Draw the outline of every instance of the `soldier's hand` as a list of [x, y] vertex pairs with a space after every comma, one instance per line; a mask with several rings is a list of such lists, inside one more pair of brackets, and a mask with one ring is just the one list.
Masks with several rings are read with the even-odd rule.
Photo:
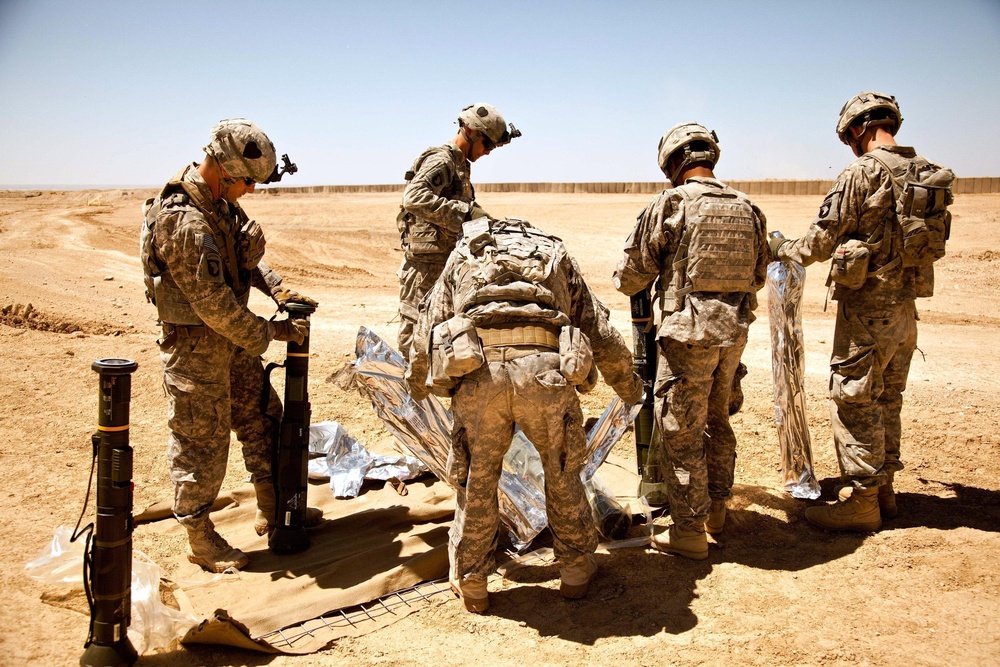
[[309, 321], [305, 319], [284, 319], [286, 320], [270, 321], [269, 325], [271, 333], [271, 339], [280, 341], [293, 342], [300, 344], [304, 342], [305, 338], [309, 331]]
[[318, 307], [318, 302], [310, 298], [300, 294], [283, 286], [279, 286], [279, 288], [272, 294], [272, 298], [278, 306], [280, 312], [285, 312], [287, 304], [292, 303], [302, 304], [314, 307]]
[[416, 401], [422, 400], [429, 395], [429, 391], [424, 382], [417, 381], [412, 377], [410, 372], [412, 367], [408, 367], [407, 371], [404, 376], [404, 380], [408, 390], [409, 395]]
[[616, 387], [615, 390], [624, 402], [631, 405], [635, 405], [642, 401], [644, 394], [644, 384], [641, 378], [638, 374], [633, 372], [631, 379], [631, 384], [627, 384], [623, 387]]
[[784, 258], [779, 257], [779, 248], [790, 241], [781, 234], [781, 232], [776, 230], [769, 233], [768, 238], [768, 244], [770, 252], [770, 257], [772, 261], [780, 261]]
[[469, 220], [479, 219], [477, 218], [485, 217], [493, 219], [477, 202], [473, 202], [470, 209], [469, 216]]

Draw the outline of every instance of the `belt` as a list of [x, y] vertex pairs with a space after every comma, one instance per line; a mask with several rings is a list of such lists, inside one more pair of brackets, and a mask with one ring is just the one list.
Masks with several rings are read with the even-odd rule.
[[523, 345], [525, 346], [507, 347], [484, 347], [483, 352], [485, 361], [490, 362], [502, 362], [511, 361], [533, 355], [544, 353], [556, 353], [556, 351], [547, 346], [533, 345]]
[[477, 327], [476, 331], [483, 347], [530, 346], [536, 346], [555, 350], [559, 350], [559, 327], [541, 324], [542, 325], [515, 325], [487, 327]]
[[167, 323], [161, 323], [162, 330], [165, 337], [173, 336], [174, 339], [179, 339], [193, 337], [201, 337], [206, 335], [208, 330], [207, 325], [178, 325]]

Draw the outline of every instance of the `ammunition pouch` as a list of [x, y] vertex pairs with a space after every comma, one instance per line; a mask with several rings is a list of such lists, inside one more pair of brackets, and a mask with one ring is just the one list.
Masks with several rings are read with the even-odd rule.
[[849, 289], [856, 290], [861, 288], [867, 280], [869, 263], [871, 255], [869, 244], [856, 239], [850, 239], [836, 246], [832, 256], [829, 279]]
[[593, 366], [593, 353], [587, 336], [579, 329], [571, 325], [562, 327], [559, 338], [560, 372], [566, 379], [568, 385], [578, 386], [586, 382]]
[[431, 388], [452, 388], [457, 384], [457, 380], [481, 367], [485, 361], [481, 344], [473, 321], [461, 314], [435, 326], [432, 332], [431, 375]]

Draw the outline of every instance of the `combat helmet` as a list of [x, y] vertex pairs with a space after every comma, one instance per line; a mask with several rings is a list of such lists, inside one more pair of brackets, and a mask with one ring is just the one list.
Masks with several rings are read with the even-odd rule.
[[462, 109], [457, 120], [461, 127], [479, 131], [486, 136], [495, 147], [505, 145], [513, 139], [521, 136], [521, 132], [511, 123], [508, 130], [506, 122], [494, 106], [484, 103], [475, 103]]
[[844, 144], [852, 146], [849, 128], [858, 121], [863, 121], [862, 131], [874, 126], [888, 126], [891, 134], [895, 135], [899, 128], [903, 119], [898, 104], [893, 96], [873, 91], [859, 93], [849, 100], [841, 109], [836, 128], [837, 135]]
[[251, 178], [258, 183], [266, 183], [276, 170], [277, 162], [274, 146], [265, 133], [255, 124], [247, 119], [237, 118], [221, 121], [211, 129], [211, 142], [203, 148], [205, 152], [217, 160], [232, 178]]
[[[659, 142], [658, 151], [658, 163], [660, 168], [671, 182], [675, 183], [677, 177], [684, 168], [696, 162], [709, 162], [713, 167], [718, 162], [721, 152], [718, 143], [718, 137], [714, 131], [710, 131], [701, 124], [691, 122], [678, 124], [666, 132]], [[684, 151], [683, 159], [672, 171], [668, 171], [668, 163], [671, 156], [678, 151]], [[708, 144], [709, 149], [692, 151], [691, 144], [697, 141], [702, 141]]]

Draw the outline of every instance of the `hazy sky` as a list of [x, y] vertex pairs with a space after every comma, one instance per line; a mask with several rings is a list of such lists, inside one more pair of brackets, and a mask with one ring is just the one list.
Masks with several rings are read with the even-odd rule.
[[964, 176], [1000, 176], [1000, 0], [825, 2], [807, 0], [762, 2], [381, 2], [377, 0], [338, 2], [0, 0], [0, 186], [53, 185], [160, 185], [186, 162], [200, 160], [210, 127], [221, 118], [244, 116], [256, 121], [301, 169], [287, 185], [398, 183], [419, 151], [452, 138], [459, 109], [475, 101], [491, 102], [525, 134], [474, 165], [473, 181], [661, 181], [656, 161], [656, 143], [668, 127], [694, 119], [717, 131], [723, 152], [717, 174], [724, 179], [833, 178], [853, 157], [833, 133], [840, 106], [855, 93], [871, 88], [896, 95], [905, 120], [897, 139]]

